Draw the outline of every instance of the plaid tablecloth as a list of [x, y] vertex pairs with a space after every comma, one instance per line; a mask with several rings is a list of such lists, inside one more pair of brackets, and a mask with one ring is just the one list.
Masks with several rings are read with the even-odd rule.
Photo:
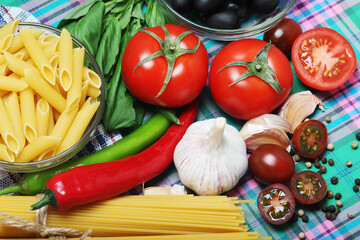
[[[325, 154], [328, 159], [334, 159], [335, 163], [334, 167], [327, 167], [328, 171], [323, 175], [328, 184], [328, 188], [335, 193], [341, 192], [343, 205], [340, 213], [334, 221], [326, 220], [325, 215], [317, 208], [301, 206], [309, 217], [309, 221], [305, 223], [300, 219], [295, 223], [291, 223], [276, 227], [269, 224], [262, 218], [255, 204], [243, 204], [246, 219], [251, 231], [258, 231], [263, 236], [271, 236], [275, 239], [296, 239], [300, 232], [304, 232], [308, 239], [360, 239], [360, 194], [353, 191], [354, 179], [360, 177], [360, 148], [356, 150], [352, 149], [350, 143], [355, 140], [355, 134], [360, 131], [360, 66], [358, 61], [358, 67], [354, 75], [342, 86], [333, 90], [314, 93], [325, 102], [326, 110], [323, 112], [318, 110], [310, 117], [325, 122], [325, 117], [330, 116], [332, 121], [326, 124], [329, 134], [329, 142], [334, 143], [334, 150]], [[322, 26], [329, 27], [339, 32], [350, 41], [354, 48], [358, 59], [360, 60], [360, 0], [298, 0], [288, 16], [301, 24], [303, 31]], [[85, 0], [2, 0], [0, 7], [0, 24], [18, 17], [28, 21], [37, 21], [55, 26], [70, 11]], [[235, 188], [228, 193], [229, 196], [236, 196], [242, 199], [255, 199], [264, 186], [260, 184], [248, 174], [243, 177]], [[103, 127], [99, 126], [93, 140], [76, 157], [88, 154], [112, 144], [122, 136], [119, 132], [106, 132]], [[214, 103], [207, 88], [200, 97], [201, 105], [197, 119], [200, 120], [225, 115]], [[175, 169], [173, 166], [147, 185], [171, 185], [180, 182]], [[0, 188], [8, 186], [17, 182], [21, 175], [0, 171]], [[202, 39], [209, 53], [210, 61], [225, 44], [207, 39]], [[293, 93], [306, 89], [294, 73]], [[242, 123], [231, 118], [227, 119], [240, 130]], [[330, 179], [334, 175], [340, 179], [337, 185], [330, 184]], [[306, 170], [303, 162], [296, 165], [296, 171]], [[351, 160], [353, 164], [351, 168], [345, 167], [345, 161]], [[140, 193], [141, 187], [132, 189], [131, 193]], [[325, 201], [326, 204], [335, 204], [335, 199]], [[353, 219], [348, 218], [348, 214], [355, 215]]]

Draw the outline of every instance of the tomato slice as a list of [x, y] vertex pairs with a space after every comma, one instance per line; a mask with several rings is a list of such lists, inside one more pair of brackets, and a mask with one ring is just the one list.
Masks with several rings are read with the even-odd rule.
[[319, 173], [311, 171], [302, 171], [297, 173], [291, 178], [290, 183], [290, 188], [293, 195], [295, 199], [298, 203], [305, 204], [314, 204], [322, 200], [325, 196], [327, 192], [327, 185], [324, 179]]
[[322, 154], [326, 147], [328, 135], [326, 127], [323, 123], [318, 120], [311, 119], [300, 124], [294, 131], [292, 139], [292, 142], [294, 149], [297, 153], [299, 155], [303, 157], [312, 159], [316, 158]]
[[353, 74], [356, 68], [357, 62], [355, 52], [347, 39], [337, 32], [328, 28], [321, 27], [306, 31], [299, 36], [294, 42], [292, 50], [292, 61], [296, 72], [302, 82], [311, 87], [320, 90], [329, 90], [334, 89], [344, 84]]
[[278, 183], [270, 185], [262, 190], [259, 195], [257, 201], [257, 205], [260, 212], [265, 219], [269, 222], [275, 225], [279, 225], [284, 223], [291, 219], [294, 213], [295, 209], [295, 200], [291, 192], [285, 185]]

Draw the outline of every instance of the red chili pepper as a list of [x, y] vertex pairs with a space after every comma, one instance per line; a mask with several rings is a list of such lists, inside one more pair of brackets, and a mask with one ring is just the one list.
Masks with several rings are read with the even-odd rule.
[[173, 154], [176, 146], [183, 136], [190, 125], [196, 118], [199, 103], [195, 101], [185, 108], [179, 117], [181, 125], [173, 124], [161, 138], [151, 146], [138, 154], [119, 160], [108, 162], [76, 167], [72, 169], [58, 174], [51, 178], [47, 183], [44, 190], [45, 197], [41, 200], [31, 206], [30, 209], [34, 210], [49, 204], [61, 210], [67, 210], [72, 207], [85, 204], [91, 202], [107, 199], [123, 193], [153, 178], [158, 175], [170, 165], [173, 159]]

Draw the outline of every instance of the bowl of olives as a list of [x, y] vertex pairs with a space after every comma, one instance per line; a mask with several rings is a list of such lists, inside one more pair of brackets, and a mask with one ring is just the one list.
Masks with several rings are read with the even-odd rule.
[[274, 26], [284, 18], [294, 5], [297, 0], [157, 0], [169, 22], [181, 25], [199, 35], [212, 39], [222, 41], [232, 41], [243, 38], [255, 37], [265, 32]]

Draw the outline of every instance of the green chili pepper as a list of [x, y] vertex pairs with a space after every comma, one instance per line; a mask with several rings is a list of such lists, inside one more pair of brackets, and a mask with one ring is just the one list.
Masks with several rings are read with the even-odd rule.
[[137, 154], [158, 140], [167, 130], [171, 126], [171, 121], [161, 113], [157, 113], [150, 118], [142, 125], [128, 135], [119, 140], [114, 144], [94, 153], [75, 160], [71, 160], [53, 168], [37, 172], [24, 174], [19, 184], [10, 186], [0, 190], [0, 195], [12, 193], [19, 193], [27, 195], [34, 195], [41, 192], [50, 178], [57, 174], [71, 169], [78, 166], [83, 166], [98, 163], [106, 162], [124, 158], [131, 155]]

